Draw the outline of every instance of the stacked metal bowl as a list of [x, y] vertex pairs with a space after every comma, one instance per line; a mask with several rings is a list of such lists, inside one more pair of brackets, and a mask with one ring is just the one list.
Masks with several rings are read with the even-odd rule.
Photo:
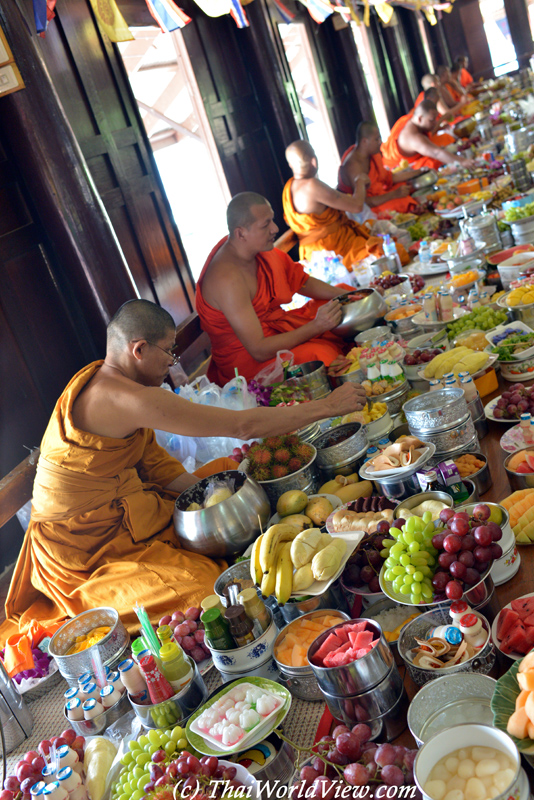
[[327, 431], [314, 439], [313, 444], [317, 451], [317, 465], [324, 480], [332, 479], [337, 475], [349, 475], [357, 471], [363, 461], [368, 445], [368, 439], [365, 427], [357, 422], [345, 424]]
[[446, 388], [441, 390], [436, 390], [414, 398], [404, 404], [404, 411], [411, 433], [427, 443], [432, 443], [437, 447], [432, 461], [437, 464], [445, 458], [453, 458], [465, 451], [473, 452], [479, 449], [478, 439], [474, 423], [465, 398], [463, 388]]

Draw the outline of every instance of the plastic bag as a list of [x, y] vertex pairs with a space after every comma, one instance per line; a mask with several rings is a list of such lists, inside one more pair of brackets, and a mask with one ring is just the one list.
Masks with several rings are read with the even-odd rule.
[[210, 507], [228, 498], [234, 494], [235, 486], [235, 481], [232, 479], [224, 481], [210, 481], [206, 489], [204, 503], [204, 508]]
[[30, 500], [16, 512], [16, 516], [22, 527], [25, 532], [28, 527], [30, 521], [31, 511], [31, 500]]
[[275, 383], [281, 383], [284, 379], [284, 366], [292, 366], [294, 362], [294, 354], [290, 351], [281, 350], [277, 352], [275, 361], [258, 372], [254, 379], [262, 385], [266, 386]]

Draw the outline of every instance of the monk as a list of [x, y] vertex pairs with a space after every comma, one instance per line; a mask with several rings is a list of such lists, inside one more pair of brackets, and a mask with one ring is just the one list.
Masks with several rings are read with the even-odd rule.
[[474, 82], [473, 76], [469, 73], [468, 68], [468, 58], [466, 55], [457, 57], [456, 61], [456, 65], [460, 70], [459, 76], [460, 80], [460, 83], [464, 89], [468, 89]]
[[442, 97], [444, 97], [445, 101], [450, 108], [459, 103], [466, 103], [468, 99], [465, 91], [453, 78], [448, 67], [444, 65], [440, 65], [437, 67], [436, 74], [438, 75], [440, 82]]
[[456, 104], [450, 105], [450, 94], [443, 94], [439, 76], [428, 74], [422, 77], [421, 83], [424, 91], [420, 93], [414, 105], [414, 109], [424, 99], [428, 99], [435, 103], [440, 117], [438, 118], [436, 130], [443, 120], [451, 121], [455, 119], [458, 115], [462, 106], [462, 102]]
[[[329, 332], [339, 324], [342, 314], [340, 304], [335, 298], [349, 290], [351, 286], [333, 287], [308, 275], [301, 265], [273, 246], [278, 229], [274, 221], [274, 213], [268, 201], [258, 193], [246, 192], [235, 196], [227, 208], [228, 235], [216, 245], [210, 254], [198, 280], [196, 294], [196, 307], [204, 330], [209, 334], [212, 346], [212, 357], [208, 373], [210, 379], [221, 385], [234, 378], [235, 368], [248, 380], [274, 361], [279, 350], [291, 350], [296, 364], [318, 359], [328, 365], [344, 350], [344, 341]], [[290, 302], [296, 293], [313, 299], [306, 305], [293, 311], [284, 311], [281, 306]]]
[[[317, 178], [318, 165], [315, 153], [308, 141], [299, 140], [290, 144], [286, 150], [286, 158], [295, 176], [286, 183], [283, 192], [283, 205], [286, 222], [299, 238], [299, 254], [301, 259], [310, 260], [312, 252], [321, 250], [334, 251], [340, 255], [346, 268], [351, 271], [353, 265], [371, 254], [382, 255], [382, 240], [377, 237], [370, 236], [367, 229], [348, 217], [345, 212], [360, 213], [363, 208], [369, 183], [368, 175], [361, 173], [348, 194], [337, 191]], [[406, 252], [400, 248], [401, 261], [407, 262]]]
[[419, 210], [419, 204], [410, 195], [414, 188], [404, 181], [422, 174], [423, 170], [415, 171], [410, 169], [395, 173], [385, 169], [380, 151], [381, 139], [379, 129], [374, 123], [361, 122], [356, 133], [356, 142], [343, 155], [338, 175], [338, 189], [343, 192], [350, 193], [352, 188], [362, 175], [368, 175], [370, 183], [367, 188], [367, 205], [376, 213], [391, 211], [405, 213]]
[[[25, 630], [33, 618], [48, 624], [99, 606], [113, 606], [130, 629], [138, 625], [133, 609], [136, 600], [144, 605], [153, 622], [169, 611], [199, 605], [203, 597], [213, 593], [213, 585], [225, 564], [181, 549], [173, 527], [174, 502], [177, 494], [198, 480], [156, 443], [154, 428], [186, 436], [233, 436], [244, 439], [280, 434], [323, 418], [352, 411], [365, 403], [363, 389], [346, 384], [324, 399], [304, 405], [284, 408], [259, 408], [238, 412], [192, 404], [160, 386], [175, 360], [171, 351], [175, 340], [175, 324], [168, 312], [145, 300], [132, 300], [121, 307], [108, 325], [106, 359], [87, 365], [71, 379], [57, 403], [43, 438], [33, 492], [31, 518], [6, 601], [7, 620]], [[217, 471], [216, 462], [204, 469], [205, 476]], [[220, 459], [222, 469], [234, 465], [229, 459]]]
[[465, 158], [449, 152], [441, 146], [431, 141], [429, 133], [433, 130], [438, 114], [435, 104], [425, 99], [415, 109], [413, 113], [402, 117], [395, 123], [386, 142], [382, 144], [381, 150], [385, 166], [390, 169], [394, 169], [406, 160], [412, 169], [420, 169], [424, 167], [437, 169], [443, 164], [458, 163], [469, 168], [474, 166], [474, 160]]

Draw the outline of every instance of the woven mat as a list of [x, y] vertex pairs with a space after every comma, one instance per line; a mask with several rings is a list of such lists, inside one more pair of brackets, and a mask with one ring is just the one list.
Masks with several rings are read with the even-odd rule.
[[[46, 695], [31, 702], [29, 706], [34, 722], [34, 726], [31, 736], [27, 739], [7, 757], [7, 773], [13, 772], [16, 764], [28, 750], [36, 750], [40, 742], [53, 736], [57, 736], [69, 726], [64, 714], [63, 708], [64, 700], [63, 695], [69, 685], [62, 679], [59, 684], [52, 688]], [[291, 708], [283, 724], [284, 733], [298, 745], [306, 747], [313, 743], [317, 728], [326, 705], [322, 702], [307, 702], [293, 697]], [[204, 677], [209, 694], [221, 684], [222, 680], [219, 672], [213, 668]]]

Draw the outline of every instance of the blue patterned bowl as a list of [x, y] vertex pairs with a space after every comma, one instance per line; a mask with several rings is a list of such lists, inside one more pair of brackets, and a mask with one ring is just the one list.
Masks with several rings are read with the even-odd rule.
[[[278, 635], [278, 629], [273, 619], [271, 611], [267, 608], [271, 621], [265, 632], [251, 643], [232, 650], [217, 650], [209, 648], [213, 659], [213, 663], [220, 672], [236, 674], [247, 672], [260, 666], [272, 659], [274, 650], [274, 643]], [[205, 644], [209, 647], [207, 640]]]

